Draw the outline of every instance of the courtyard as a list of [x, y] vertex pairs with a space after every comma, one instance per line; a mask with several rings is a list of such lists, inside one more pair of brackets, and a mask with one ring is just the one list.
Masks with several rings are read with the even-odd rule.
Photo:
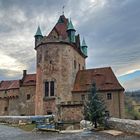
[[113, 136], [109, 134], [101, 132], [91, 132], [93, 133], [82, 132], [70, 134], [70, 133], [61, 134], [57, 133], [39, 132], [27, 132], [20, 129], [19, 128], [11, 127], [4, 125], [0, 125], [0, 140], [139, 140], [140, 138], [139, 136], [123, 134], [118, 136]]

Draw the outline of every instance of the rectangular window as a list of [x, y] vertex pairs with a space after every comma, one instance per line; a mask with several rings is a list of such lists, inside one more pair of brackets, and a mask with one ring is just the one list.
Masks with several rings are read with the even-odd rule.
[[3, 109], [6, 111], [9, 109], [6, 107]]
[[49, 82], [47, 80], [45, 83], [45, 97], [48, 97], [49, 95]]
[[84, 99], [85, 101], [85, 95], [81, 95], [82, 102]]
[[112, 94], [111, 93], [107, 93], [107, 99], [110, 100], [112, 99]]
[[30, 94], [27, 94], [27, 100], [30, 100]]
[[50, 96], [54, 96], [54, 81], [51, 81], [50, 84]]

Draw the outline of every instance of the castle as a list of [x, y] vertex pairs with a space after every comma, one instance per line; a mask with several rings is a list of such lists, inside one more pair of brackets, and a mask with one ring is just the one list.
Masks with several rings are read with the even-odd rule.
[[41, 115], [54, 114], [57, 119], [67, 121], [78, 121], [83, 119], [83, 101], [88, 97], [90, 90], [92, 82], [94, 81], [96, 82], [97, 90], [98, 94], [102, 97], [105, 103], [107, 110], [106, 110], [111, 116], [120, 118], [124, 118], [124, 88], [120, 84], [117, 79], [110, 67], [99, 68], [93, 69], [86, 69], [86, 63], [85, 61], [87, 57], [87, 46], [83, 38], [82, 44], [80, 40], [80, 35], [75, 35], [76, 31], [73, 25], [71, 20], [69, 20], [63, 15], [61, 15], [58, 20], [58, 21], [52, 30], [47, 36], [43, 36], [39, 26], [35, 35], [35, 47], [37, 60], [36, 65], [36, 74], [28, 74], [26, 70], [23, 71], [23, 76], [21, 80], [1, 81], [0, 86], [0, 101], [1, 105], [0, 110], [0, 115]]

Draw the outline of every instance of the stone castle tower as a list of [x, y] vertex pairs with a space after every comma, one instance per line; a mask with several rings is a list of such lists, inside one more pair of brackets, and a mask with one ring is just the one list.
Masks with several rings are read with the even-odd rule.
[[41, 32], [40, 27], [39, 26], [35, 35], [35, 47], [37, 54], [37, 68], [36, 87], [35, 108], [35, 114], [38, 115], [57, 114], [59, 110], [58, 106], [61, 102], [72, 101], [72, 95], [71, 91], [73, 90], [74, 82], [78, 71], [86, 68], [85, 61], [85, 60], [87, 56], [87, 46], [84, 39], [82, 45], [80, 45], [80, 38], [79, 34], [75, 35], [76, 30], [75, 30], [71, 20], [67, 21], [69, 20], [63, 15], [61, 15], [58, 21], [55, 26], [52, 30], [48, 35], [49, 36], [43, 36]]

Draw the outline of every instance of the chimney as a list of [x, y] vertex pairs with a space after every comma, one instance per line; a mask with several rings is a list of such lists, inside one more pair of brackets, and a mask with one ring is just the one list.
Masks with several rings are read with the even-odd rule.
[[25, 77], [27, 73], [27, 70], [23, 70], [23, 77]]

